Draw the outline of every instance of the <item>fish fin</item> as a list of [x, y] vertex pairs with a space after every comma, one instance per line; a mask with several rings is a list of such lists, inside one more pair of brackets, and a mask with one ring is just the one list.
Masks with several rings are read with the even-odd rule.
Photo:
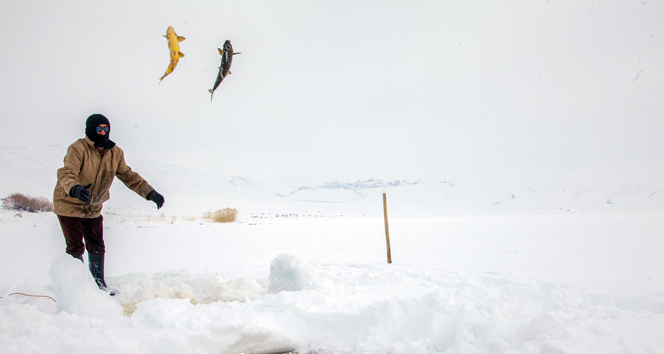
[[164, 37], [168, 39], [168, 36], [167, 35], [163, 35]]
[[234, 52], [233, 55], [242, 54], [241, 52]]
[[228, 75], [232, 74], [231, 70], [230, 72], [229, 70]]
[[182, 58], [186, 56], [181, 52], [178, 52], [179, 57]]
[[211, 89], [207, 90], [211, 93], [215, 92]]
[[177, 37], [178, 42], [181, 42], [185, 40], [187, 38], [180, 36]]
[[223, 50], [220, 48], [218, 48], [218, 51], [221, 56], [223, 56]]

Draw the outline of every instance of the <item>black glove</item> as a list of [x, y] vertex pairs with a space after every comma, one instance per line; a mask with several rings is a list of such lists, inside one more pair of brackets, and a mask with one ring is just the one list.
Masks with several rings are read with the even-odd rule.
[[89, 203], [91, 200], [91, 193], [89, 189], [92, 185], [92, 183], [91, 183], [86, 186], [78, 185], [74, 185], [76, 186], [72, 187], [69, 193], [70, 196], [78, 199], [85, 203]]
[[163, 206], [164, 202], [164, 197], [155, 190], [152, 190], [147, 196], [146, 198], [149, 200], [153, 201], [157, 206], [158, 210], [159, 209]]

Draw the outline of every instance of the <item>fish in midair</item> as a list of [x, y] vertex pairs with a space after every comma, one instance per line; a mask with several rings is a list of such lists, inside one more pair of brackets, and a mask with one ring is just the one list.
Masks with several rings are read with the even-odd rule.
[[173, 72], [179, 61], [179, 59], [185, 56], [180, 50], [179, 42], [183, 42], [186, 38], [177, 35], [173, 27], [169, 26], [166, 33], [165, 37], [167, 38], [170, 55], [170, 63], [164, 75], [160, 79], [159, 83], [168, 75]]
[[221, 56], [221, 62], [218, 74], [214, 84], [213, 88], [208, 90], [211, 94], [211, 102], [212, 100], [213, 94], [223, 80], [226, 76], [231, 74], [230, 69], [232, 62], [233, 56], [242, 53], [238, 52], [233, 52], [233, 48], [230, 40], [226, 40], [223, 46], [223, 49], [219, 48], [218, 47], [218, 51]]

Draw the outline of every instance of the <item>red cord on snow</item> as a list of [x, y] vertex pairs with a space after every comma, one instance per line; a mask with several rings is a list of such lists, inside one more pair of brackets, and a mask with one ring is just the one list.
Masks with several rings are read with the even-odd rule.
[[[41, 297], [48, 298], [56, 302], [56, 300], [49, 296], [45, 295], [33, 295], [21, 293], [12, 293], [7, 296], [18, 295], [19, 295], [31, 297]], [[1, 296], [0, 299], [2, 298]]]

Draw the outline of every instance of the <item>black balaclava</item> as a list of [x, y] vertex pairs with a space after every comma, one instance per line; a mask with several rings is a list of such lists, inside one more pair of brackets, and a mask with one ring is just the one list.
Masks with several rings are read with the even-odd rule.
[[[110, 130], [111, 128], [109, 120], [102, 114], [93, 114], [88, 117], [86, 124], [86, 128], [85, 133], [88, 138], [95, 142], [95, 146], [103, 147], [107, 149], [112, 149], [116, 144], [110, 140]], [[101, 124], [105, 124], [109, 127], [109, 131], [105, 135], [101, 135], [96, 132], [96, 128]]]

